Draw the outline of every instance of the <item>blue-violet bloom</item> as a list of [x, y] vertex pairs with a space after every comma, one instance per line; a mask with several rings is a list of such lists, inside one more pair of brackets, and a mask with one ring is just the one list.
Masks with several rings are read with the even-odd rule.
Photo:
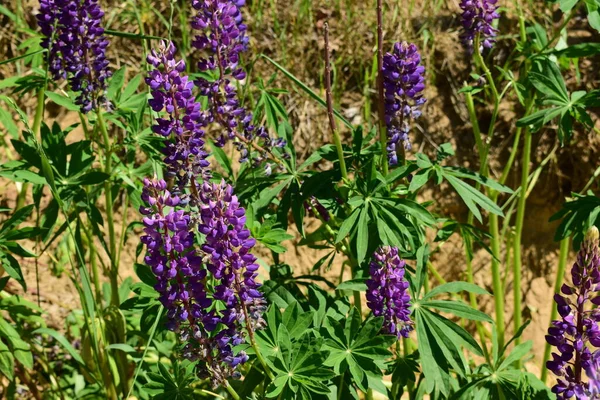
[[460, 7], [463, 11], [461, 16], [463, 28], [463, 32], [461, 38], [469, 50], [473, 51], [474, 42], [477, 35], [479, 35], [480, 47], [478, 50], [481, 51], [485, 48], [491, 48], [494, 44], [497, 31], [492, 25], [494, 20], [501, 17], [498, 12], [497, 0], [461, 0]]
[[109, 42], [105, 37], [102, 25], [103, 12], [99, 5], [97, 0], [40, 0], [40, 11], [37, 17], [38, 24], [44, 37], [41, 43], [42, 47], [48, 50], [47, 56], [49, 61], [48, 67], [55, 80], [68, 79], [71, 90], [78, 93], [75, 101], [81, 108], [82, 113], [86, 113], [101, 106], [109, 106], [104, 96], [107, 80], [111, 75], [105, 53]]
[[425, 80], [424, 76], [425, 68], [420, 64], [421, 58], [417, 48], [414, 44], [403, 42], [394, 44], [392, 52], [384, 55], [382, 68], [383, 72], [383, 81], [385, 101], [385, 122], [387, 127], [388, 141], [388, 156], [390, 165], [396, 165], [398, 161], [398, 152], [399, 146], [403, 146], [408, 150], [411, 146], [408, 134], [411, 121], [417, 119], [421, 114], [421, 107], [426, 101], [422, 94], [425, 87]]
[[399, 338], [408, 336], [412, 328], [412, 322], [410, 318], [410, 296], [408, 292], [409, 284], [405, 277], [405, 261], [400, 258], [396, 247], [385, 246], [379, 248], [374, 254], [370, 266], [370, 272], [371, 278], [366, 281], [367, 287], [366, 297], [368, 306], [372, 311], [374, 316], [380, 316], [384, 318], [383, 328], [384, 333], [395, 335]]

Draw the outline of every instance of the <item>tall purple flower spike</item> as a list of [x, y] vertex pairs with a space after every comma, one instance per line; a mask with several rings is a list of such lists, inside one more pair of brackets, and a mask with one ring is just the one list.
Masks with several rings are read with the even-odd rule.
[[[149, 103], [155, 112], [167, 112], [156, 119], [152, 131], [166, 138], [165, 159], [167, 174], [175, 183], [174, 189], [168, 190], [164, 180], [145, 180], [142, 198], [145, 204], [139, 209], [144, 216], [145, 235], [141, 238], [148, 250], [145, 260], [157, 278], [156, 289], [166, 310], [167, 328], [179, 334], [182, 345], [181, 353], [184, 358], [197, 362], [198, 375], [211, 379], [213, 386], [218, 386], [230, 377], [239, 378], [238, 366], [248, 360], [247, 353], [233, 351], [235, 347], [245, 342], [247, 334], [252, 339], [255, 330], [264, 327], [263, 313], [266, 309], [266, 303], [256, 281], [258, 266], [255, 255], [250, 254], [255, 242], [245, 227], [245, 210], [241, 207], [232, 187], [224, 182], [217, 184], [209, 183], [210, 173], [204, 142], [205, 116], [193, 94], [193, 84], [182, 74], [185, 69], [183, 62], [175, 60], [175, 49], [172, 44], [162, 43], [157, 51], [152, 51], [147, 60], [155, 69], [150, 71], [146, 81], [153, 93]], [[196, 239], [197, 232], [205, 238], [200, 246]]]
[[38, 23], [45, 38], [41, 42], [42, 47], [48, 50], [49, 70], [55, 80], [68, 79], [71, 90], [79, 93], [75, 101], [81, 108], [82, 113], [86, 113], [103, 105], [108, 105], [103, 94], [106, 87], [106, 82], [111, 74], [105, 54], [109, 42], [104, 35], [104, 30], [101, 23], [104, 14], [99, 6], [97, 0], [40, 0], [40, 11], [37, 17]]
[[383, 61], [383, 81], [385, 100], [385, 119], [388, 135], [388, 153], [390, 165], [396, 165], [398, 161], [397, 154], [398, 146], [404, 146], [408, 150], [411, 146], [408, 134], [411, 121], [418, 118], [421, 114], [420, 108], [427, 100], [422, 96], [425, 85], [424, 73], [426, 69], [420, 65], [421, 58], [417, 48], [414, 44], [403, 42], [394, 44], [392, 53], [385, 54]]
[[461, 38], [469, 50], [472, 52], [476, 35], [480, 35], [480, 52], [485, 48], [491, 48], [494, 44], [497, 31], [492, 25], [494, 20], [500, 18], [500, 16], [497, 11], [498, 7], [496, 4], [498, 0], [461, 0], [460, 6], [463, 11], [461, 17], [464, 30]]
[[553, 321], [546, 337], [547, 342], [556, 348], [557, 352], [551, 354], [553, 359], [547, 362], [546, 367], [558, 376], [557, 383], [552, 389], [559, 400], [575, 398], [580, 399], [600, 399], [600, 384], [598, 368], [600, 364], [600, 350], [591, 351], [590, 346], [600, 348], [600, 310], [591, 308], [592, 305], [600, 305], [600, 298], [597, 294], [600, 290], [600, 260], [598, 244], [599, 233], [597, 228], [592, 227], [587, 233], [574, 265], [571, 270], [572, 286], [564, 283], [561, 289], [561, 294], [555, 294], [554, 298], [561, 319]]
[[[232, 141], [240, 153], [240, 162], [248, 161], [251, 157], [255, 165], [261, 164], [267, 158], [274, 147], [281, 148], [285, 146], [285, 140], [278, 138], [271, 138], [263, 126], [257, 127], [252, 122], [253, 114], [241, 106], [237, 89], [237, 81], [245, 80], [246, 74], [239, 64], [241, 53], [247, 50], [249, 40], [246, 34], [247, 27], [244, 23], [240, 9], [245, 4], [245, 0], [193, 0], [192, 5], [198, 12], [191, 25], [198, 33], [191, 44], [202, 53], [198, 65], [199, 69], [212, 74], [214, 78], [198, 78], [195, 82], [202, 95], [208, 97], [209, 103], [206, 120], [220, 125], [220, 133], [215, 145], [224, 146], [226, 142]], [[271, 169], [268, 163], [264, 171], [270, 174]], [[262, 150], [258, 151], [252, 144], [257, 143]]]
[[370, 264], [370, 272], [371, 278], [366, 281], [367, 287], [366, 297], [368, 306], [375, 316], [380, 316], [384, 317], [383, 332], [394, 335], [399, 338], [408, 336], [412, 328], [412, 322], [410, 318], [410, 296], [407, 291], [409, 284], [405, 277], [405, 262], [399, 258], [397, 247], [383, 246], [376, 251]]
[[152, 50], [146, 61], [156, 69], [149, 71], [146, 81], [151, 90], [152, 98], [148, 103], [155, 112], [166, 111], [166, 117], [157, 118], [152, 128], [154, 132], [169, 139], [164, 147], [165, 161], [168, 167], [167, 175], [176, 179], [177, 185], [180, 190], [187, 186], [195, 176], [199, 176], [205, 179], [210, 178], [209, 163], [206, 159], [208, 155], [205, 149], [204, 132], [206, 124], [200, 103], [195, 100], [193, 82], [189, 80], [188, 76], [182, 75], [186, 68], [184, 61], [175, 60], [176, 47], [171, 43], [161, 42], [158, 51]]

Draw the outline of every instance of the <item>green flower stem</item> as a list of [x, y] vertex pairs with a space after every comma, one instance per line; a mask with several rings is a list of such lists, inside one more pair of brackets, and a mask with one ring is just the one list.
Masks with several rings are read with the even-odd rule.
[[333, 102], [331, 88], [331, 69], [329, 43], [329, 27], [326, 22], [324, 28], [325, 52], [325, 74], [326, 94], [327, 112], [331, 131], [338, 156], [342, 178], [344, 182], [348, 182], [348, 175], [345, 161], [343, 151], [341, 139], [337, 127], [333, 109]]
[[[480, 43], [480, 39], [479, 34], [476, 34], [474, 42], [474, 49], [473, 56], [476, 63], [483, 71], [492, 92], [492, 95], [495, 102], [499, 102], [500, 97], [493, 78], [491, 72], [485, 63], [479, 51]], [[493, 125], [495, 124], [490, 124], [490, 130], [493, 130]]]
[[97, 259], [97, 255], [94, 243], [94, 239], [92, 234], [85, 224], [81, 224], [87, 239], [87, 243], [89, 250], [89, 256], [91, 267], [91, 271], [93, 280], [97, 303], [101, 302], [102, 296], [102, 292], [100, 282], [100, 276], [98, 268]]
[[[558, 268], [555, 282], [554, 293], [559, 293], [563, 282], [570, 246], [570, 238], [568, 237], [561, 241], [560, 246], [560, 251]], [[547, 379], [548, 371], [546, 367], [546, 363], [549, 359], [551, 350], [550, 344], [546, 342], [544, 350], [543, 359], [541, 367], [542, 370], [540, 379], [545, 383]], [[557, 304], [552, 300], [552, 306], [549, 325], [549, 327], [551, 322], [557, 318]]]
[[[45, 86], [38, 90], [37, 97], [37, 102], [36, 111], [32, 128], [32, 130], [35, 135], [39, 135], [41, 124], [43, 117], [44, 112], [45, 92]], [[41, 138], [40, 141], [41, 143]]]
[[429, 261], [427, 263], [428, 271], [432, 273], [433, 277], [437, 280], [440, 285], [442, 284], [446, 284], [447, 282], [442, 276], [434, 265]]
[[224, 387], [229, 393], [234, 400], [241, 400], [240, 396], [237, 393], [229, 384], [226, 380], [225, 383], [223, 385]]
[[[513, 252], [514, 259], [513, 262], [513, 279], [514, 301], [514, 325], [515, 333], [522, 323], [521, 308], [522, 295], [521, 290], [522, 261], [521, 256], [522, 233], [524, 221], [524, 217], [526, 205], [528, 180], [530, 169], [530, 165], [532, 138], [530, 130], [526, 128], [524, 132], [524, 141], [522, 158], [521, 190], [519, 195], [515, 227], [515, 234]], [[518, 337], [515, 341], [517, 345], [521, 342]], [[516, 365], [520, 366], [520, 361], [516, 361]]]
[[249, 335], [250, 339], [251, 345], [254, 350], [258, 360], [262, 366], [270, 380], [272, 381], [276, 378], [275, 377], [265, 360], [261, 353], [255, 340], [253, 335]]
[[109, 238], [110, 261], [111, 265], [109, 276], [111, 289], [111, 304], [117, 307], [119, 306], [118, 266], [118, 261], [116, 251], [116, 239], [114, 223], [114, 214], [113, 212], [114, 204], [112, 196], [111, 177], [111, 160], [112, 154], [110, 141], [105, 123], [103, 117], [102, 112], [98, 109], [97, 114], [98, 125], [102, 135], [104, 148], [104, 171], [109, 177], [105, 182], [104, 187], [107, 219]]
[[[501, 276], [499, 259], [500, 249], [500, 236], [498, 228], [498, 216], [492, 213], [489, 213], [488, 221], [491, 240], [492, 261], [491, 261], [496, 323], [496, 330], [499, 343], [503, 346], [504, 340], [505, 321], [504, 312], [504, 293]], [[469, 92], [465, 93], [467, 108], [479, 154], [480, 168], [480, 174], [486, 178], [489, 173], [488, 162], [487, 162], [493, 134], [495, 121], [498, 113], [500, 99], [490, 73], [478, 52], [480, 38], [476, 37], [475, 44], [475, 52], [482, 68], [486, 71], [486, 77], [489, 73], [490, 86], [494, 97], [494, 109], [491, 124], [488, 133], [488, 142], [485, 146], [484, 144], [476, 113], [472, 96]], [[474, 284], [474, 280], [471, 256], [471, 244], [470, 240], [465, 240], [465, 247], [467, 263], [467, 281]], [[482, 340], [483, 348], [487, 359], [489, 355], [485, 345], [484, 337], [485, 329], [479, 321], [477, 327], [478, 332]], [[472, 307], [477, 308], [477, 303], [475, 294], [469, 292], [469, 299]], [[471, 225], [474, 219], [473, 213], [469, 212], [467, 223]], [[497, 202], [497, 196], [491, 200]]]

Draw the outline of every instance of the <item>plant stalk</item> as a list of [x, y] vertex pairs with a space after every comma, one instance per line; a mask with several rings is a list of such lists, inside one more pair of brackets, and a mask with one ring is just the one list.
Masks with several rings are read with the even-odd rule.
[[110, 252], [109, 256], [111, 264], [110, 272], [109, 276], [111, 289], [111, 305], [118, 307], [120, 303], [118, 289], [118, 263], [116, 251], [116, 239], [114, 223], [114, 204], [112, 196], [111, 177], [112, 170], [111, 169], [111, 145], [106, 126], [103, 117], [102, 112], [98, 109], [97, 114], [98, 125], [102, 135], [104, 144], [104, 171], [110, 177], [104, 182], [104, 187], [108, 229], [109, 233], [109, 248]]
[[[524, 142], [522, 158], [521, 190], [519, 196], [515, 228], [515, 233], [513, 253], [514, 258], [513, 263], [513, 279], [514, 301], [514, 327], [515, 333], [522, 324], [521, 307], [522, 298], [521, 287], [522, 265], [521, 244], [522, 246], [522, 234], [524, 222], [524, 217], [526, 205], [528, 178], [530, 170], [530, 165], [532, 138], [530, 130], [526, 128], [524, 132]], [[518, 337], [515, 341], [517, 346], [520, 342]], [[520, 361], [516, 361], [516, 365], [520, 366]]]
[[[489, 213], [488, 221], [491, 240], [492, 261], [491, 262], [495, 308], [496, 320], [496, 330], [499, 343], [503, 347], [504, 339], [505, 322], [504, 313], [504, 293], [500, 271], [499, 255], [500, 253], [500, 236], [498, 226], [498, 216], [492, 213]], [[465, 93], [466, 103], [479, 155], [480, 167], [480, 174], [485, 177], [489, 175], [488, 161], [489, 150], [491, 146], [491, 137], [493, 134], [493, 125], [490, 125], [488, 133], [488, 142], [487, 147], [484, 143], [478, 121], [471, 92]], [[467, 281], [474, 284], [474, 279], [472, 265], [472, 261], [469, 252], [471, 249], [472, 244], [469, 239], [465, 239], [465, 245], [467, 264]], [[478, 321], [477, 326], [478, 332], [482, 339], [483, 348], [487, 358], [489, 356], [483, 339], [485, 333], [482, 325]], [[493, 114], [492, 123], [494, 123], [498, 112], [499, 104], [499, 100], [496, 96], [494, 100], [495, 105]], [[477, 309], [477, 303], [474, 293], [469, 293], [469, 298], [471, 306]], [[495, 84], [491, 80], [492, 93], [497, 96], [498, 92], [495, 88]], [[467, 223], [471, 225], [474, 218], [473, 214], [469, 213]], [[480, 63], [483, 69], [487, 71], [486, 76], [489, 71], [479, 55]], [[497, 193], [492, 201], [497, 203]], [[478, 45], [478, 38], [476, 38], [476, 46]], [[478, 47], [475, 49], [478, 54]]]
[[[561, 241], [560, 246], [560, 251], [558, 269], [554, 289], [554, 293], [559, 293], [563, 282], [570, 246], [570, 238], [568, 237]], [[550, 344], [546, 342], [544, 349], [543, 359], [541, 367], [542, 372], [540, 378], [542, 382], [546, 383], [548, 373], [548, 369], [546, 367], [546, 363], [549, 359], [551, 350]], [[557, 318], [557, 306], [556, 302], [552, 301], [552, 306], [549, 324], [550, 327], [551, 322]]]
[[225, 383], [223, 385], [225, 388], [229, 393], [234, 400], [241, 400], [240, 396], [237, 393], [229, 384], [226, 380]]

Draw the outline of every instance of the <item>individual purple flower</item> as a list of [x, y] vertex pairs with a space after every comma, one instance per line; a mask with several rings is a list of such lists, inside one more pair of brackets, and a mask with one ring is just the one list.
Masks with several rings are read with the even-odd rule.
[[370, 272], [371, 278], [366, 281], [367, 287], [366, 297], [368, 306], [375, 316], [384, 318], [383, 328], [384, 333], [395, 335], [399, 338], [408, 336], [412, 328], [412, 322], [410, 318], [410, 296], [407, 291], [409, 284], [405, 277], [405, 262], [400, 258], [396, 247], [385, 246], [379, 248], [374, 254], [370, 266]]
[[[192, 5], [198, 12], [192, 22], [192, 26], [198, 33], [191, 44], [202, 53], [198, 66], [200, 70], [209, 73], [210, 77], [200, 77], [195, 82], [202, 95], [208, 97], [207, 121], [220, 124], [220, 133], [215, 143], [221, 147], [231, 140], [240, 153], [240, 163], [251, 159], [256, 166], [269, 158], [273, 148], [282, 148], [286, 144], [283, 139], [270, 137], [264, 126], [254, 126], [252, 114], [241, 105], [236, 82], [245, 79], [247, 73], [239, 66], [240, 54], [248, 48], [247, 28], [243, 21], [240, 8], [245, 4], [245, 0], [193, 0]], [[264, 171], [270, 171], [271, 165], [266, 165]]]
[[397, 153], [400, 145], [410, 150], [410, 140], [408, 134], [411, 121], [418, 118], [421, 114], [421, 107], [426, 101], [422, 93], [425, 87], [425, 81], [424, 76], [425, 68], [420, 65], [421, 58], [416, 45], [403, 42], [394, 44], [392, 52], [384, 55], [382, 68], [383, 74], [383, 82], [385, 101], [385, 119], [388, 136], [388, 154], [390, 166], [398, 163]]
[[461, 0], [460, 6], [463, 11], [461, 17], [464, 30], [460, 37], [471, 52], [473, 50], [474, 42], [477, 35], [479, 35], [480, 47], [478, 50], [481, 51], [485, 48], [491, 48], [494, 44], [497, 31], [492, 25], [494, 19], [501, 18], [497, 11], [498, 7], [496, 4], [498, 0]]
[[41, 42], [42, 47], [48, 50], [49, 70], [55, 80], [68, 79], [72, 91], [79, 92], [74, 103], [80, 105], [82, 112], [86, 113], [103, 105], [108, 105], [103, 93], [106, 87], [106, 82], [111, 74], [105, 54], [109, 42], [104, 35], [104, 29], [101, 23], [104, 14], [99, 5], [97, 0], [40, 0], [40, 11], [37, 17], [38, 23], [45, 38]]
[[166, 111], [166, 117], [157, 118], [152, 128], [154, 132], [168, 139], [163, 150], [167, 167], [167, 176], [175, 178], [181, 191], [194, 177], [199, 176], [205, 179], [210, 177], [208, 157], [205, 147], [204, 134], [205, 122], [200, 103], [196, 101], [193, 91], [194, 86], [187, 76], [182, 75], [186, 67], [184, 62], [175, 60], [176, 47], [171, 43], [161, 42], [158, 51], [154, 50], [147, 57], [147, 62], [155, 68], [149, 72], [146, 81], [151, 90], [152, 98], [148, 103], [155, 112]]
[[[547, 362], [546, 367], [557, 376], [557, 384], [552, 387], [552, 391], [556, 394], [559, 400], [575, 398], [580, 399], [591, 399], [600, 398], [598, 381], [599, 351], [592, 352], [591, 347], [600, 347], [600, 329], [598, 324], [600, 320], [600, 311], [592, 306], [600, 304], [600, 297], [597, 293], [600, 289], [600, 259], [598, 245], [599, 230], [594, 227], [588, 231], [571, 271], [572, 285], [564, 284], [561, 289], [562, 294], [556, 293], [554, 298], [561, 319], [553, 321], [546, 337], [547, 342], [556, 348], [558, 352], [552, 353], [553, 359]], [[584, 371], [588, 381], [585, 380]]]

